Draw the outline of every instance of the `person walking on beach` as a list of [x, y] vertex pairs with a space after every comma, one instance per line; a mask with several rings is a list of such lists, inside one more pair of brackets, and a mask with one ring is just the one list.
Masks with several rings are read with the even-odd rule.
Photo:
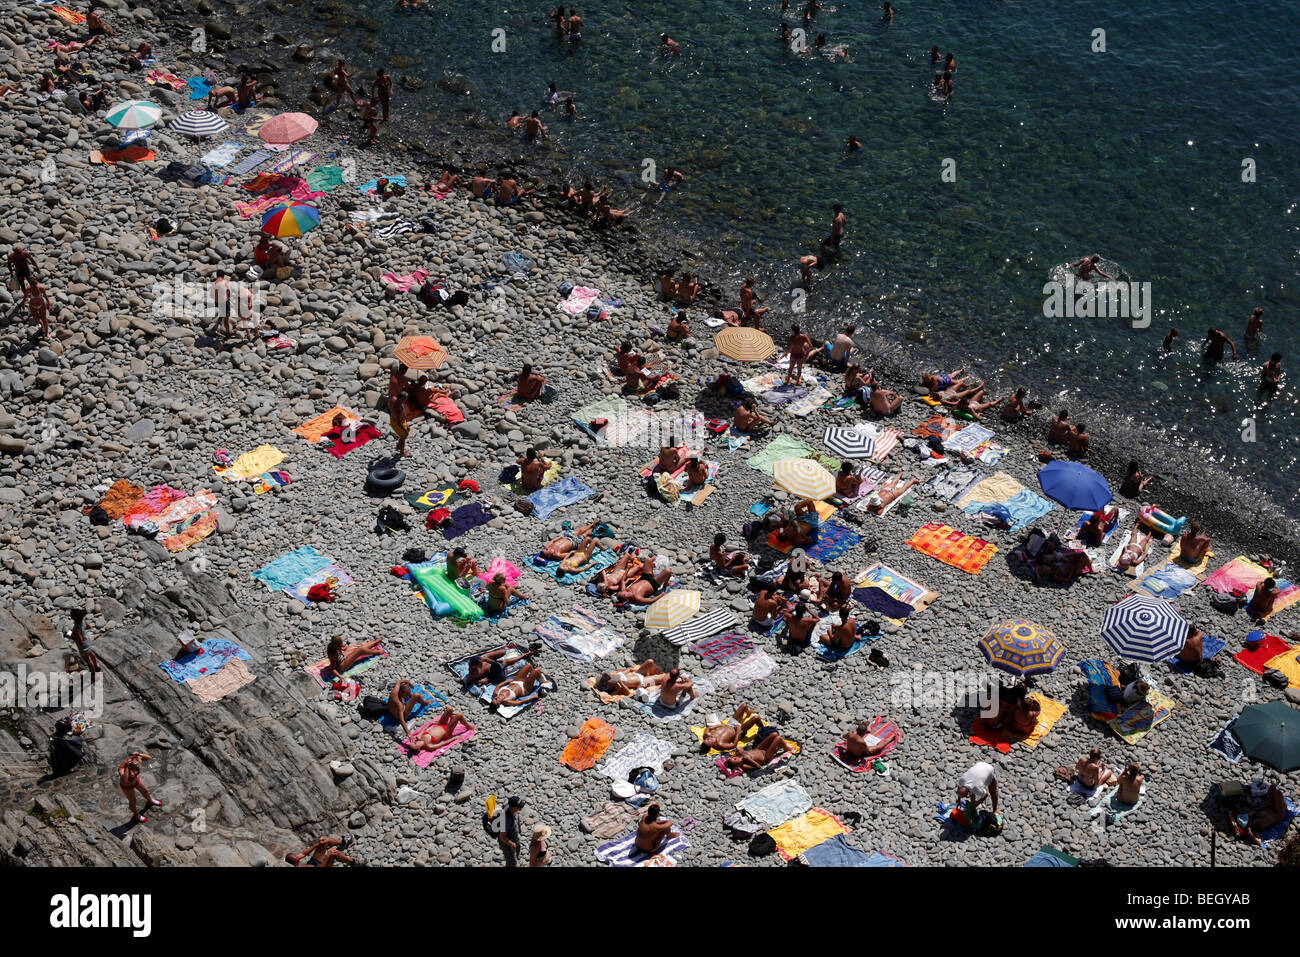
[[519, 830], [519, 812], [525, 805], [525, 801], [517, 796], [511, 796], [508, 801], [504, 812], [501, 830], [498, 834], [498, 840], [505, 858], [505, 866], [509, 868], [517, 867], [517, 861], [520, 837]]
[[7, 261], [8, 270], [15, 289], [22, 297], [26, 299], [28, 282], [33, 280], [40, 273], [34, 256], [29, 252], [20, 246], [15, 246], [9, 255]]
[[409, 433], [408, 421], [414, 414], [409, 404], [404, 390], [399, 390], [394, 397], [390, 395], [389, 404], [389, 412], [390, 426], [398, 438], [396, 450], [401, 458], [410, 454], [406, 448], [406, 444]]
[[52, 307], [45, 288], [41, 283], [33, 281], [29, 286], [26, 298], [27, 307], [32, 317], [40, 326], [43, 334], [47, 339], [50, 335], [49, 322], [49, 314]]
[[334, 74], [336, 90], [336, 107], [340, 105], [342, 97], [346, 91], [354, 105], [358, 105], [357, 95], [350, 82], [351, 73], [347, 72], [345, 60], [339, 59]]
[[787, 383], [794, 381], [802, 382], [804, 363], [814, 347], [812, 341], [802, 330], [798, 323], [791, 326], [791, 333], [786, 349], [779, 358], [789, 355], [789, 365], [786, 378]]
[[137, 823], [147, 823], [145, 812], [137, 809], [136, 792], [140, 793], [146, 802], [145, 809], [162, 806], [162, 802], [154, 799], [140, 778], [143, 762], [152, 759], [147, 753], [134, 751], [118, 766], [119, 786], [129, 800], [132, 817]]
[[387, 74], [381, 66], [376, 71], [374, 80], [372, 85], [375, 96], [380, 106], [383, 122], [390, 122], [390, 101], [393, 84], [392, 76]]

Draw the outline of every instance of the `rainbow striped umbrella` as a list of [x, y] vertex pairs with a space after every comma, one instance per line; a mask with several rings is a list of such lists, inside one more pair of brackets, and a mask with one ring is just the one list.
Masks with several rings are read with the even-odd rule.
[[991, 665], [1004, 671], [1021, 676], [1051, 672], [1063, 656], [1065, 650], [1057, 635], [1038, 624], [1021, 618], [1014, 618], [995, 623], [979, 641], [978, 646]]
[[129, 100], [110, 107], [105, 116], [105, 120], [114, 128], [130, 130], [150, 127], [160, 120], [163, 111], [151, 101]]
[[661, 630], [675, 627], [698, 613], [700, 606], [700, 591], [680, 589], [672, 590], [647, 608], [644, 622], [646, 629]]
[[278, 238], [300, 236], [319, 225], [319, 210], [314, 206], [297, 202], [289, 202], [270, 208], [262, 219], [261, 231]]

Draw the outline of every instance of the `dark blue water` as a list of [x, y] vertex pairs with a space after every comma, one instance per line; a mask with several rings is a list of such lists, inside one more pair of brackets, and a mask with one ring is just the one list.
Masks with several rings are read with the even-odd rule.
[[[754, 271], [780, 325], [796, 259], [828, 232], [831, 201], [841, 201], [850, 215], [845, 256], [819, 279], [808, 305], [812, 325], [857, 321], [922, 357], [960, 357], [1003, 391], [1023, 381], [1040, 400], [1061, 405], [1080, 389], [1134, 420], [1159, 423], [1173, 442], [1198, 444], [1217, 462], [1248, 473], [1294, 511], [1299, 402], [1290, 388], [1266, 407], [1255, 401], [1259, 365], [1275, 349], [1300, 373], [1300, 333], [1296, 329], [1300, 130], [1296, 102], [1300, 4], [1195, 0], [1024, 3], [993, 0], [900, 0], [893, 25], [862, 3], [829, 3], [810, 28], [848, 51], [848, 61], [785, 51], [778, 40], [778, 4], [639, 1], [633, 6], [580, 6], [586, 25], [580, 45], [554, 37], [546, 5], [442, 3], [437, 10], [398, 16], [389, 3], [361, 0], [359, 8], [386, 23], [355, 59], [425, 76], [426, 91], [398, 94], [399, 109], [413, 132], [456, 130], [467, 113], [500, 127], [510, 111], [539, 109], [547, 82], [577, 93], [578, 120], [542, 111], [554, 141], [537, 149], [537, 158], [614, 185], [616, 200], [647, 228], [664, 227], [694, 240], [710, 254], [709, 272], [735, 289], [744, 273]], [[1094, 252], [1125, 278], [1152, 283], [1153, 322], [1143, 331], [1117, 319], [1045, 319], [1042, 287], [1064, 264]], [[1245, 320], [1256, 304], [1266, 309], [1263, 351], [1205, 373], [1197, 349], [1209, 325], [1219, 326], [1241, 346]], [[658, 205], [644, 204], [639, 175], [645, 159], [682, 168], [689, 182]], [[929, 94], [931, 45], [956, 53], [955, 95], [945, 104]], [[441, 76], [464, 77], [472, 93], [456, 96], [434, 85]], [[663, 57], [657, 36], [666, 30], [683, 45], [679, 58]], [[1179, 346], [1166, 356], [1159, 343], [1171, 324], [1183, 331]], [[1255, 418], [1256, 443], [1241, 441], [1242, 419]], [[1106, 53], [1091, 51], [1093, 29], [1106, 30]], [[841, 148], [850, 132], [866, 145], [856, 156]], [[940, 180], [944, 158], [955, 160], [956, 182]], [[506, 51], [490, 50], [495, 28], [505, 29]], [[1246, 157], [1256, 163], [1257, 182], [1241, 181]], [[800, 27], [799, 3], [787, 22]]]

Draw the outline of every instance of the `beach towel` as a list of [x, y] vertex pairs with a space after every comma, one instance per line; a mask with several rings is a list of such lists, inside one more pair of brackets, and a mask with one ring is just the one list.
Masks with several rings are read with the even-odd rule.
[[306, 150], [296, 150], [294, 153], [278, 161], [268, 169], [273, 173], [283, 173], [296, 165], [306, 165], [317, 157], [317, 152]]
[[1217, 754], [1229, 763], [1234, 764], [1240, 761], [1244, 755], [1244, 750], [1232, 731], [1238, 716], [1234, 714], [1211, 738], [1206, 745], [1208, 749]]
[[753, 650], [755, 646], [747, 634], [735, 632], [729, 632], [696, 642], [688, 650], [706, 661], [719, 665], [737, 655], [743, 656]]
[[1009, 753], [1011, 744], [1019, 743], [1032, 750], [1060, 719], [1066, 712], [1067, 706], [1035, 691], [1028, 696], [1040, 703], [1040, 711], [1038, 721], [1032, 733], [1024, 734], [1011, 728], [994, 729], [986, 725], [980, 717], [976, 717], [972, 723], [968, 743], [992, 747], [1003, 754]]
[[1266, 670], [1271, 668], [1281, 672], [1286, 675], [1289, 687], [1300, 687], [1300, 661], [1297, 661], [1297, 656], [1293, 648], [1267, 661], [1264, 666]]
[[305, 174], [304, 178], [309, 190], [327, 193], [332, 191], [344, 182], [344, 176], [341, 167], [334, 165], [322, 165], [316, 167]]
[[251, 172], [275, 155], [273, 152], [263, 149], [259, 149], [241, 160], [227, 171], [231, 176], [240, 176]]
[[185, 682], [194, 695], [204, 702], [213, 702], [221, 699], [255, 680], [254, 676], [238, 657], [228, 660], [218, 671], [201, 677], [189, 679]]
[[917, 530], [907, 542], [910, 547], [939, 561], [975, 576], [988, 562], [997, 551], [997, 546], [981, 539], [966, 535], [946, 525], [939, 523], [930, 523]]
[[184, 518], [173, 521], [165, 532], [160, 532], [156, 540], [170, 552], [176, 553], [184, 550], [213, 533], [217, 527], [217, 515], [214, 506], [215, 501], [210, 492], [186, 498], [183, 504], [193, 508], [193, 512]]
[[91, 150], [88, 156], [89, 162], [96, 164], [113, 165], [120, 163], [129, 163], [148, 162], [156, 159], [156, 153], [141, 146], [133, 145], [115, 150], [111, 149]]
[[1023, 490], [1024, 486], [1007, 473], [999, 471], [992, 476], [981, 480], [970, 487], [956, 499], [955, 504], [963, 508], [971, 502], [996, 503], [1004, 503]]
[[805, 813], [767, 832], [776, 843], [778, 855], [787, 862], [814, 847], [836, 836], [849, 833], [850, 829], [827, 811], [819, 807], [814, 807]]
[[[1108, 786], [1107, 784], [1101, 783], [1091, 788], [1085, 787], [1076, 778], [1069, 783], [1067, 801], [1072, 806], [1086, 805], [1093, 808], [1101, 801], [1102, 797]], [[1069, 769], [1072, 774], [1074, 769]]]
[[326, 451], [336, 459], [340, 459], [345, 455], [382, 435], [378, 428], [369, 423], [363, 423], [356, 428], [355, 437], [351, 443], [342, 442], [342, 429], [337, 430], [331, 429], [324, 437], [329, 440], [330, 444]]
[[526, 500], [532, 503], [534, 507], [533, 517], [539, 520], [545, 520], [556, 510], [583, 500], [596, 494], [596, 491], [574, 477], [568, 476], [527, 496]]
[[974, 457], [983, 464], [991, 466], [998, 464], [1009, 452], [1008, 447], [1001, 445], [990, 440], [982, 443], [973, 450]]
[[877, 852], [868, 853], [860, 849], [850, 846], [843, 834], [838, 834], [797, 855], [797, 860], [806, 867], [903, 867], [903, 863], [893, 856]]
[[1130, 584], [1129, 589], [1172, 601], [1197, 584], [1197, 578], [1192, 572], [1167, 560]]
[[1119, 736], [1131, 745], [1139, 741], [1157, 725], [1166, 719], [1175, 707], [1175, 703], [1165, 695], [1153, 689], [1148, 692], [1145, 701], [1135, 704], [1106, 723]]
[[243, 147], [239, 142], [227, 142], [211, 150], [200, 158], [200, 163], [211, 168], [222, 168], [233, 162]]
[[[1010, 512], [1012, 520], [1009, 531], [1017, 531], [1031, 524], [1058, 506], [1028, 489], [1023, 489], [999, 504]], [[978, 501], [973, 501], [963, 507], [963, 511], [968, 514], [977, 514], [988, 505], [995, 504]]]
[[679, 834], [661, 843], [655, 856], [646, 854], [635, 847], [636, 827], [621, 837], [597, 847], [593, 853], [597, 860], [614, 867], [648, 866], [653, 860], [667, 858], [671, 863], [672, 857], [691, 845], [689, 841]]
[[561, 560], [548, 560], [541, 558], [540, 553], [531, 556], [527, 561], [529, 567], [547, 574], [562, 585], [571, 585], [587, 581], [617, 560], [617, 553], [611, 549], [597, 548], [592, 554], [589, 563], [575, 572], [561, 572]]
[[437, 508], [452, 505], [465, 497], [451, 487], [436, 488], [423, 492], [412, 492], [405, 495], [404, 500], [409, 504], [422, 511], [427, 511]]
[[874, 761], [885, 757], [900, 744], [903, 736], [901, 729], [894, 723], [877, 714], [870, 722], [868, 732], [883, 741], [896, 733], [897, 737], [888, 744], [876, 755], [865, 755], [860, 758], [855, 758], [848, 754], [846, 743], [842, 740], [832, 748], [830, 754], [834, 761], [854, 773], [863, 773], [870, 770]]
[[783, 751], [767, 764], [757, 768], [732, 768], [727, 766], [726, 757], [720, 755], [713, 760], [715, 765], [724, 778], [731, 779], [744, 775], [751, 778], [769, 775], [792, 758], [796, 754], [800, 751], [799, 745], [791, 739], [784, 739], [789, 749]]
[[614, 781], [627, 781], [629, 772], [638, 767], [650, 767], [659, 775], [664, 773], [663, 762], [672, 756], [674, 747], [672, 742], [660, 739], [648, 732], [640, 732], [635, 739], [611, 757], [602, 765], [596, 769], [598, 773]]
[[773, 439], [759, 452], [746, 460], [746, 465], [771, 477], [775, 463], [788, 458], [802, 458], [810, 456], [814, 450], [806, 444], [787, 435], [781, 435]]
[[[435, 748], [416, 750], [410, 746], [411, 738], [404, 739], [398, 750], [412, 758], [412, 763], [421, 768], [427, 768], [437, 758], [453, 749], [476, 734], [476, 730], [463, 722], [458, 721], [451, 735], [441, 741]], [[412, 737], [418, 736], [437, 723], [435, 718], [418, 728]]]
[[157, 524], [156, 519], [173, 503], [187, 497], [186, 493], [164, 484], [155, 486], [129, 506], [122, 516], [123, 523], [133, 530], [139, 529], [145, 522], [153, 522]]
[[987, 821], [992, 820], [1000, 834], [1002, 819], [1001, 814], [993, 815], [991, 811], [976, 811], [977, 824], [973, 827], [967, 817], [965, 811], [955, 805], [939, 801], [934, 819], [945, 825], [950, 825], [970, 833], [978, 833], [977, 829], [983, 827]]
[[940, 596], [914, 580], [881, 563], [875, 563], [854, 578], [853, 585], [883, 590], [891, 597], [907, 604], [917, 613], [924, 611]]
[[1144, 782], [1140, 788], [1140, 792], [1138, 800], [1132, 804], [1118, 799], [1118, 786], [1108, 792], [1102, 799], [1089, 813], [1091, 817], [1103, 816], [1107, 824], [1119, 823], [1123, 818], [1140, 807], [1144, 802], [1147, 788]]
[[1236, 591], [1243, 594], [1251, 591], [1262, 581], [1270, 576], [1270, 571], [1241, 555], [1225, 564], [1201, 582], [1204, 586], [1222, 594], [1228, 594]]
[[861, 607], [892, 621], [902, 621], [911, 615], [915, 610], [911, 605], [895, 598], [882, 588], [871, 586], [852, 589], [851, 596]]
[[375, 653], [367, 655], [359, 660], [350, 668], [341, 674], [336, 674], [329, 662], [328, 658], [322, 659], [302, 669], [322, 688], [327, 688], [336, 680], [356, 677], [375, 666], [384, 658], [389, 657], [389, 652], [380, 644]]
[[548, 647], [570, 660], [588, 663], [604, 657], [624, 644], [624, 636], [611, 627], [604, 619], [576, 604], [568, 609], [549, 615], [546, 620], [536, 625], [532, 630]]
[[348, 408], [341, 406], [336, 406], [291, 430], [312, 444], [319, 442], [334, 427], [332, 423], [334, 416], [341, 413], [345, 419], [360, 420], [359, 416]]
[[332, 564], [332, 560], [322, 555], [310, 545], [297, 548], [280, 556], [254, 572], [251, 577], [262, 582], [273, 591], [280, 591], [296, 584], [316, 572]]
[[942, 413], [936, 413], [915, 427], [912, 432], [913, 435], [923, 439], [934, 437], [944, 441], [949, 437], [956, 434], [961, 427], [959, 424]]
[[242, 454], [234, 460], [229, 467], [213, 466], [213, 470], [227, 481], [238, 481], [252, 478], [278, 465], [284, 458], [284, 453], [272, 445], [264, 444], [251, 451]]
[[822, 408], [826, 401], [832, 397], [832, 393], [823, 387], [817, 386], [807, 391], [805, 395], [796, 398], [785, 406], [786, 413], [798, 417], [804, 417]]
[[[413, 684], [412, 691], [413, 696], [416, 692], [432, 704], [416, 703], [407, 719], [408, 726], [412, 724], [414, 720], [431, 712], [436, 713], [445, 708], [447, 703], [445, 697], [441, 695], [424, 684]], [[378, 720], [378, 724], [387, 732], [396, 734], [401, 732], [401, 724], [386, 712]]]
[[145, 494], [143, 487], [137, 486], [123, 479], [117, 479], [109, 488], [103, 497], [96, 505], [83, 508], [83, 514], [88, 514], [97, 507], [101, 509], [111, 521], [123, 518], [130, 510]]
[[562, 752], [559, 762], [575, 771], [584, 771], [594, 767], [596, 762], [602, 757], [610, 745], [615, 735], [615, 728], [602, 720], [594, 717], [586, 719], [580, 729], [579, 734], [568, 742]]
[[148, 71], [145, 76], [146, 82], [152, 85], [156, 85], [165, 84], [170, 86], [173, 90], [178, 92], [184, 89], [188, 89], [186, 82], [170, 71], [161, 71], [155, 68]]
[[970, 424], [960, 429], [954, 434], [943, 440], [943, 444], [946, 451], [962, 451], [973, 452], [975, 448], [994, 437], [995, 433], [991, 429], [979, 424]]
[[386, 285], [401, 291], [406, 291], [423, 285], [429, 274], [425, 269], [416, 269], [411, 272], [400, 276], [390, 271], [381, 274], [381, 281]]
[[698, 614], [680, 625], [663, 632], [663, 637], [678, 648], [718, 633], [735, 623], [735, 615], [729, 608], [721, 607], [705, 613]]
[[391, 221], [376, 225], [372, 231], [373, 235], [386, 240], [390, 240], [402, 235], [420, 231], [420, 225], [410, 220], [401, 218]]
[[[1262, 846], [1267, 849], [1276, 841], [1281, 839], [1289, 829], [1292, 821], [1300, 814], [1300, 805], [1288, 798], [1284, 798], [1286, 809], [1285, 815], [1281, 821], [1259, 833]], [[1244, 829], [1248, 825], [1249, 815], [1244, 813], [1236, 817], [1237, 826]]]
[[176, 659], [161, 662], [159, 666], [174, 680], [182, 684], [218, 672], [232, 658], [250, 660], [250, 655], [233, 641], [218, 637], [202, 640], [199, 652]]
[[1089, 704], [1089, 712], [1096, 720], [1106, 721], [1116, 715], [1114, 704], [1106, 694], [1107, 688], [1120, 688], [1118, 671], [1106, 661], [1093, 659], [1078, 662], [1077, 666], [1088, 682]]
[[[1202, 644], [1202, 661], [1212, 660], [1226, 645], [1226, 640], [1208, 634], [1203, 637]], [[1177, 654], [1166, 659], [1171, 668], [1183, 674], [1187, 674], [1193, 672], [1193, 666], [1178, 660]]]
[[79, 25], [85, 23], [87, 19], [85, 15], [75, 12], [63, 6], [52, 6], [49, 11], [70, 24]]
[[331, 563], [283, 590], [288, 597], [296, 599], [308, 607], [312, 607], [315, 603], [308, 594], [314, 586], [326, 584], [332, 578], [331, 588], [336, 589], [353, 583], [352, 577], [341, 567], [336, 564]]
[[791, 780], [782, 780], [773, 783], [746, 797], [736, 804], [736, 808], [748, 814], [757, 822], [767, 828], [775, 828], [811, 810], [813, 803], [808, 793], [798, 782]]
[[440, 529], [445, 540], [453, 540], [493, 520], [494, 515], [485, 509], [480, 502], [471, 502], [458, 508], [451, 512], [451, 524]]
[[509, 274], [522, 276], [530, 272], [535, 265], [535, 261], [516, 252], [506, 252], [501, 259], [502, 266]]
[[692, 675], [682, 669], [681, 676], [692, 679], [694, 696], [678, 695], [676, 707], [670, 708], [663, 705], [658, 689], [642, 689], [633, 694], [629, 703], [632, 708], [643, 715], [658, 721], [670, 723], [680, 721], [700, 704], [704, 698], [715, 690], [709, 679]]
[[1254, 650], [1244, 649], [1234, 654], [1233, 658], [1249, 671], [1262, 676], [1264, 669], [1271, 660], [1291, 650], [1291, 646], [1282, 639], [1272, 635], [1265, 635]]
[[743, 690], [757, 682], [771, 677], [778, 669], [777, 663], [765, 652], [760, 650], [744, 656], [736, 655], [729, 658], [722, 664], [710, 672], [710, 679], [717, 688], [733, 691]]
[[580, 829], [599, 839], [609, 839], [624, 833], [631, 822], [639, 819], [640, 813], [639, 808], [621, 801], [617, 802], [611, 801], [605, 803], [595, 812], [582, 818], [580, 822]]
[[945, 502], [952, 502], [962, 495], [979, 480], [980, 473], [974, 469], [964, 466], [954, 466], [940, 470], [921, 487], [923, 491]]
[[584, 313], [587, 309], [600, 295], [600, 290], [575, 284], [566, 299], [557, 304], [557, 308], [571, 316], [575, 316]]
[[406, 177], [402, 174], [387, 174], [382, 177], [377, 177], [357, 186], [356, 189], [363, 193], [374, 193], [378, 188], [378, 182], [379, 178], [385, 178], [390, 186], [400, 186], [405, 188], [407, 185]]
[[1025, 862], [1024, 867], [1073, 867], [1078, 866], [1078, 859], [1045, 845], [1036, 852]]

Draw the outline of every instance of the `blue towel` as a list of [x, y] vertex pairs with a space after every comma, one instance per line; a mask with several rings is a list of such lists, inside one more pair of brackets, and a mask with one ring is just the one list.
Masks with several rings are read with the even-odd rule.
[[[414, 686], [413, 693], [418, 693], [429, 699], [433, 699], [434, 705], [416, 704], [407, 720], [409, 725], [429, 710], [446, 706], [446, 699], [425, 685], [419, 684]], [[389, 731], [400, 730], [400, 723], [386, 713], [379, 718], [379, 725]]]
[[[1210, 635], [1204, 635], [1202, 649], [1202, 660], [1207, 661], [1215, 657], [1226, 645], [1226, 640]], [[1189, 673], [1193, 667], [1177, 660], [1176, 654], [1165, 660], [1173, 669], [1182, 673]]]
[[[1012, 521], [1009, 531], [1016, 531], [1027, 526], [1057, 507], [1052, 503], [1028, 489], [1023, 489], [1001, 504], [1011, 514]], [[972, 502], [963, 508], [964, 513], [976, 514], [995, 503]]]
[[1028, 867], [1076, 867], [1078, 862], [1068, 856], [1049, 848], [1045, 847], [1038, 851], [1027, 860], [1023, 866]]
[[862, 866], [871, 867], [901, 867], [905, 866], [903, 862], [889, 855], [879, 852], [873, 852]]
[[1137, 583], [1136, 587], [1152, 596], [1172, 600], [1197, 584], [1197, 578], [1190, 572], [1176, 565], [1166, 564], [1150, 574]]
[[479, 502], [472, 502], [451, 512], [451, 524], [441, 529], [445, 540], [452, 540], [465, 534], [470, 531], [491, 521], [494, 516], [485, 510]]
[[541, 489], [525, 498], [534, 505], [534, 518], [545, 521], [556, 509], [581, 501], [596, 494], [595, 490], [569, 475]]
[[852, 590], [852, 598], [866, 609], [873, 611], [887, 618], [905, 618], [911, 615], [915, 610], [913, 606], [898, 599], [879, 587], [862, 587]]
[[202, 652], [183, 656], [179, 659], [163, 661], [159, 666], [176, 681], [183, 684], [187, 681], [214, 674], [232, 658], [250, 660], [250, 655], [234, 642], [224, 638], [214, 637], [201, 642]]
[[849, 649], [843, 651], [830, 649], [829, 647], [818, 642], [816, 648], [816, 653], [819, 658], [826, 661], [837, 661], [845, 659], [863, 648], [879, 635], [859, 634]]
[[839, 834], [801, 853], [797, 858], [808, 867], [855, 867], [878, 866], [899, 866], [896, 861], [889, 864], [872, 864], [873, 855], [848, 845], [843, 834]]
[[323, 556], [311, 546], [303, 546], [279, 557], [253, 573], [254, 578], [261, 581], [274, 591], [279, 591], [296, 585], [307, 577], [331, 564], [331, 560]]
[[[407, 183], [405, 176], [400, 174], [391, 174], [384, 177], [388, 180], [389, 185], [394, 185], [406, 187]], [[378, 188], [378, 177], [358, 186], [357, 189], [365, 194]]]

